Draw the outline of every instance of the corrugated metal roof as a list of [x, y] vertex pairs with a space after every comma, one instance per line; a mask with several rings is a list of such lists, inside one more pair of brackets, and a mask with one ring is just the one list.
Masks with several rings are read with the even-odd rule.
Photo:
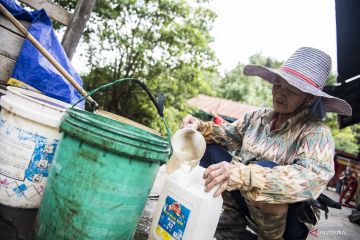
[[198, 95], [200, 96], [192, 98], [187, 101], [187, 103], [192, 107], [194, 107], [206, 112], [208, 112], [213, 111], [219, 115], [232, 118], [238, 119], [244, 116], [245, 113], [253, 111], [257, 109], [259, 109], [259, 107], [252, 106], [244, 104], [234, 101], [226, 99], [215, 97], [203, 95]]

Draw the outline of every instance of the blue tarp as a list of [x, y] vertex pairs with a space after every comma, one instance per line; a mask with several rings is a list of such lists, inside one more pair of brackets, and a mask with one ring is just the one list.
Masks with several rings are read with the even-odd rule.
[[[25, 39], [13, 70], [12, 77], [17, 80], [29, 85], [47, 96], [69, 103], [74, 103], [82, 97], [78, 92], [38, 50], [28, 39]], [[23, 20], [31, 22], [28, 30], [40, 43], [79, 84], [80, 86], [84, 86], [82, 80], [77, 72], [76, 72], [56, 36], [51, 24], [51, 20], [43, 9], [30, 12], [18, 5], [12, 0], [0, 0], [0, 3], [14, 16], [19, 20]]]

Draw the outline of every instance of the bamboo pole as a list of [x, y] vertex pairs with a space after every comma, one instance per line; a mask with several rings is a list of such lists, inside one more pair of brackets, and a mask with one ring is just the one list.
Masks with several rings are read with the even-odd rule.
[[93, 100], [83, 88], [70, 76], [67, 72], [50, 54], [27, 30], [15, 17], [13, 17], [11, 13], [0, 3], [0, 13], [6, 17], [18, 30], [24, 34], [25, 38], [29, 39], [29, 40], [50, 62], [74, 87], [76, 89], [80, 92], [82, 96], [86, 97], [87, 101], [88, 100], [96, 109], [98, 105], [95, 100]]

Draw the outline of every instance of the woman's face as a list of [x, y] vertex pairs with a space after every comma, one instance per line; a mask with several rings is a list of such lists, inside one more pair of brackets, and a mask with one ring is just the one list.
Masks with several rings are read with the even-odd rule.
[[308, 99], [309, 94], [303, 92], [291, 85], [285, 80], [280, 77], [278, 77], [278, 78], [274, 83], [272, 88], [273, 102], [273, 108], [275, 112], [282, 114], [289, 114], [299, 109], [299, 107], [304, 105], [306, 100]]

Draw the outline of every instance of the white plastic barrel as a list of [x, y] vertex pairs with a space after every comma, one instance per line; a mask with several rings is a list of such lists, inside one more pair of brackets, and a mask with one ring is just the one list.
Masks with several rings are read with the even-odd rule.
[[0, 83], [0, 99], [1, 97], [1, 96], [5, 94], [6, 92], [6, 86]]
[[62, 116], [70, 105], [52, 98], [28, 90], [12, 87], [7, 87], [6, 94], [1, 97], [0, 102], [1, 109], [0, 116], [0, 203], [8, 206], [22, 208], [38, 208], [45, 186], [58, 141], [61, 136], [59, 132], [59, 127]]
[[[0, 98], [1, 100], [1, 96], [5, 95], [6, 93], [6, 86], [0, 83]], [[0, 109], [1, 111], [1, 107], [0, 105]]]
[[213, 196], [216, 186], [211, 192], [204, 192], [204, 183], [203, 174], [205, 169], [199, 166], [197, 166], [190, 171], [190, 166], [186, 164], [182, 164], [179, 168], [166, 178], [153, 218], [149, 236], [149, 240], [212, 240], [218, 223], [222, 208], [223, 200], [221, 196], [214, 198]]

